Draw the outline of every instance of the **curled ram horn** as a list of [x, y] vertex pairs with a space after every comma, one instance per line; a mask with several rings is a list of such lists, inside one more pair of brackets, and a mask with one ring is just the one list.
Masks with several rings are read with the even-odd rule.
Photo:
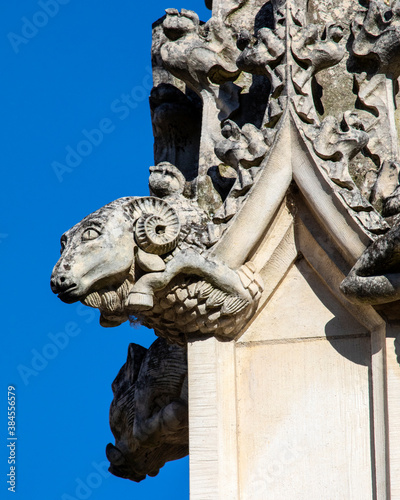
[[135, 233], [136, 241], [139, 247], [146, 252], [159, 255], [162, 255], [171, 251], [176, 247], [180, 232], [180, 224], [178, 216], [174, 209], [165, 201], [155, 197], [145, 197], [134, 199], [132, 208], [134, 215], [137, 220], [135, 228]]

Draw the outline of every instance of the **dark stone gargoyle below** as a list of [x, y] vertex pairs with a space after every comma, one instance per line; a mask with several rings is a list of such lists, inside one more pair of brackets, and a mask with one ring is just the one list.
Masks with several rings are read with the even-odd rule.
[[114, 475], [138, 482], [146, 478], [146, 475], [155, 476], [166, 462], [184, 457], [188, 454], [188, 397], [186, 349], [178, 346], [170, 345], [163, 339], [157, 339], [148, 349], [133, 343], [129, 345], [127, 361], [120, 370], [112, 385], [114, 397], [110, 409], [110, 426], [115, 438], [115, 445], [108, 444], [106, 454], [111, 464], [109, 469]]

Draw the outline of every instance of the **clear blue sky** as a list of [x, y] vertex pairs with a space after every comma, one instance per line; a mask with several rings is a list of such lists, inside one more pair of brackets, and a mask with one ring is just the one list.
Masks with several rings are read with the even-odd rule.
[[[126, 324], [114, 329], [103, 329], [98, 323], [98, 311], [82, 306], [62, 304], [49, 288], [50, 273], [59, 256], [61, 234], [89, 213], [120, 196], [148, 194], [148, 168], [153, 162], [153, 142], [149, 111], [151, 23], [161, 17], [167, 7], [193, 9], [205, 20], [210, 15], [202, 0], [193, 0], [172, 4], [167, 0], [140, 2], [132, 0], [56, 0], [19, 0], [3, 3], [0, 22], [1, 86], [2, 161], [0, 247], [2, 265], [1, 366], [1, 471], [0, 498], [27, 500], [69, 500], [73, 499], [112, 500], [120, 498], [180, 500], [188, 498], [188, 458], [167, 464], [156, 478], [149, 478], [138, 484], [99, 472], [105, 460], [105, 447], [113, 438], [108, 423], [108, 410], [112, 398], [111, 383], [125, 360], [129, 341], [148, 346], [154, 339], [154, 333], [143, 328], [136, 330]], [[16, 493], [8, 492], [7, 403], [7, 385], [15, 385], [17, 401]], [[80, 148], [86, 154], [73, 168], [66, 163], [67, 148], [74, 150], [102, 120], [107, 120], [107, 130], [90, 151]], [[128, 113], [116, 110], [122, 95], [131, 93], [137, 106]], [[74, 334], [63, 348], [54, 347], [54, 337], [67, 329]], [[69, 171], [55, 170], [55, 162], [68, 167]]]

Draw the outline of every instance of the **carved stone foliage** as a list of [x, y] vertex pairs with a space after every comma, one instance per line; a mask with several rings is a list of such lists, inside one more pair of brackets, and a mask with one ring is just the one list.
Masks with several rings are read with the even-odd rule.
[[213, 220], [217, 223], [224, 223], [228, 221], [237, 213], [248, 192], [253, 185], [260, 171], [260, 165], [266, 154], [269, 148], [269, 141], [267, 128], [263, 134], [260, 130], [250, 123], [245, 124], [241, 130], [236, 123], [230, 120], [226, 120], [222, 125], [221, 133], [225, 138], [216, 144], [215, 152], [219, 159], [233, 168], [233, 184], [224, 203], [214, 215]]
[[168, 345], [163, 339], [157, 339], [148, 350], [136, 344], [129, 344], [127, 361], [120, 370], [112, 385], [114, 397], [110, 409], [110, 426], [115, 438], [115, 445], [109, 443], [106, 449], [107, 457], [111, 463], [110, 470], [114, 475], [138, 482], [146, 478], [146, 475], [156, 476], [165, 462], [181, 458], [188, 454], [188, 399], [186, 350], [177, 346]]
[[[364, 119], [370, 138], [368, 149], [368, 153], [376, 164], [376, 168], [369, 180], [371, 187], [370, 199], [374, 205], [382, 206], [382, 212], [384, 216], [389, 216], [399, 212], [394, 207], [393, 196], [398, 184], [399, 167], [397, 163], [398, 155], [398, 140], [396, 128], [394, 122], [394, 96], [397, 91], [397, 80], [400, 71], [399, 48], [400, 50], [399, 11], [398, 2], [392, 2], [392, 6], [380, 1], [371, 1], [364, 16], [355, 19], [352, 25], [352, 31], [354, 38], [352, 46], [354, 58], [353, 64], [359, 73], [355, 75], [355, 82], [360, 108], [364, 110]], [[386, 207], [388, 197], [392, 198], [390, 207]]]
[[259, 30], [255, 36], [251, 36], [248, 31], [242, 31], [239, 36], [239, 47], [244, 49], [237, 61], [238, 66], [244, 71], [255, 75], [260, 74], [265, 74], [268, 78], [271, 84], [270, 99], [268, 105], [268, 123], [273, 126], [283, 113], [285, 99], [282, 93], [285, 86], [286, 75], [284, 66], [280, 64], [285, 54], [285, 29], [277, 22], [277, 28], [271, 29], [266, 27]]
[[[193, 180], [194, 193], [200, 205], [212, 214], [218, 209], [228, 193], [230, 185], [230, 176], [222, 169], [218, 169], [219, 160], [214, 150], [221, 137], [220, 121], [236, 115], [237, 123], [261, 123], [267, 101], [270, 85], [264, 76], [253, 78], [248, 74], [243, 73], [236, 63], [241, 52], [237, 44], [237, 34], [253, 25], [254, 4], [247, 1], [227, 1], [214, 6], [213, 15], [207, 23], [201, 23], [194, 12], [185, 10], [167, 9], [166, 15], [153, 29], [153, 65], [155, 77], [155, 91], [166, 84], [173, 85], [189, 97], [193, 91], [200, 98], [203, 117], [197, 152], [192, 151], [191, 172], [189, 172], [182, 158], [175, 153], [173, 147], [161, 157], [156, 157], [157, 161], [169, 161], [175, 164], [185, 175], [188, 180]], [[156, 137], [156, 147], [163, 141], [159, 132]], [[262, 18], [270, 17], [269, 10]], [[160, 121], [154, 124], [158, 131]], [[176, 150], [180, 149], [178, 142]]]
[[[155, 92], [167, 81], [189, 97], [193, 90], [201, 99], [203, 122], [197, 145], [197, 160], [190, 173], [178, 157], [180, 148], [170, 144], [170, 151], [164, 152], [162, 160], [173, 161], [192, 183], [192, 195], [224, 232], [229, 222], [241, 207], [259, 174], [268, 163], [268, 153], [275, 140], [283, 114], [290, 110], [294, 123], [318, 165], [327, 176], [340, 201], [360, 226], [371, 238], [386, 231], [389, 227], [383, 218], [396, 214], [398, 209], [397, 192], [399, 170], [393, 94], [396, 90], [398, 29], [397, 2], [390, 6], [378, 1], [355, 3], [353, 17], [331, 18], [325, 23], [309, 23], [306, 3], [301, 0], [273, 0], [258, 6], [250, 2], [224, 2], [215, 6], [210, 20], [202, 24], [193, 12], [168, 9], [166, 16], [154, 31], [153, 57], [156, 80]], [[353, 103], [344, 113], [327, 115], [323, 103], [328, 71], [338, 65], [353, 79]], [[251, 94], [251, 88], [257, 88], [257, 96], [264, 95], [264, 103], [258, 107], [264, 115], [260, 118], [254, 110], [246, 111], [246, 96]], [[189, 146], [192, 156], [196, 146]], [[154, 120], [155, 127], [163, 121]], [[324, 85], [319, 83], [319, 74]], [[260, 86], [260, 77], [265, 82]]]
[[365, 58], [370, 64], [368, 72], [385, 74], [395, 79], [400, 75], [400, 56], [399, 52], [400, 44], [400, 6], [398, 0], [390, 2], [385, 2], [381, 0], [370, 0], [368, 3], [368, 9], [363, 19], [355, 19], [352, 25], [352, 31], [354, 36], [353, 49], [355, 56]]

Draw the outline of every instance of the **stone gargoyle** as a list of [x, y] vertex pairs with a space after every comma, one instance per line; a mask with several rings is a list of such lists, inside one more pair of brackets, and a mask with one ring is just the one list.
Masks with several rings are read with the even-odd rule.
[[[103, 207], [86, 217], [61, 237], [62, 253], [52, 273], [51, 288], [66, 304], [80, 301], [86, 305], [99, 309], [101, 313], [100, 322], [102, 326], [117, 326], [131, 317], [148, 327], [154, 329], [155, 333], [171, 342], [182, 345], [186, 344], [186, 335], [191, 333], [210, 334], [226, 338], [233, 338], [253, 314], [262, 291], [261, 280], [251, 263], [247, 263], [237, 270], [233, 270], [217, 259], [208, 257], [209, 245], [206, 216], [194, 201], [190, 201], [181, 194], [180, 173], [172, 164], [153, 167], [150, 183], [159, 192], [163, 191], [164, 199], [155, 196], [121, 198]], [[162, 187], [163, 181], [156, 177], [166, 178], [166, 188]]]
[[[363, 253], [357, 261], [346, 278], [341, 283], [340, 288], [342, 292], [350, 302], [370, 305], [384, 307], [385, 304], [389, 304], [400, 300], [400, 225], [396, 224], [385, 234], [376, 239]], [[394, 341], [395, 350], [397, 358], [397, 361], [400, 365], [400, 336], [397, 336]], [[398, 302], [392, 309], [398, 309]], [[398, 320], [398, 315], [395, 311], [395, 319]]]
[[385, 234], [376, 239], [363, 253], [352, 268], [349, 274], [343, 281], [340, 287], [342, 292], [351, 302], [375, 305], [382, 304], [395, 301], [400, 299], [400, 226], [396, 225]]
[[[235, 63], [237, 50], [235, 46], [221, 43], [221, 33], [224, 29], [223, 25], [214, 26], [215, 20], [211, 26], [207, 25], [207, 29], [200, 24], [198, 16], [195, 12], [184, 9], [180, 12], [176, 9], [166, 9], [166, 17], [163, 22], [163, 29], [167, 39], [161, 49], [161, 56], [166, 67], [171, 73], [187, 82], [194, 90], [201, 93], [202, 88], [210, 88], [210, 82], [217, 84], [236, 80], [240, 73]], [[219, 37], [214, 35], [214, 30], [218, 30]]]
[[114, 396], [110, 409], [110, 426], [116, 441], [114, 445], [110, 443], [106, 449], [106, 454], [111, 464], [110, 470], [114, 475], [138, 482], [146, 478], [146, 475], [155, 476], [166, 462], [184, 457], [188, 454], [188, 394], [186, 349], [175, 345], [171, 345], [159, 337], [148, 349], [133, 343], [129, 345], [127, 361], [120, 370], [112, 385]]

